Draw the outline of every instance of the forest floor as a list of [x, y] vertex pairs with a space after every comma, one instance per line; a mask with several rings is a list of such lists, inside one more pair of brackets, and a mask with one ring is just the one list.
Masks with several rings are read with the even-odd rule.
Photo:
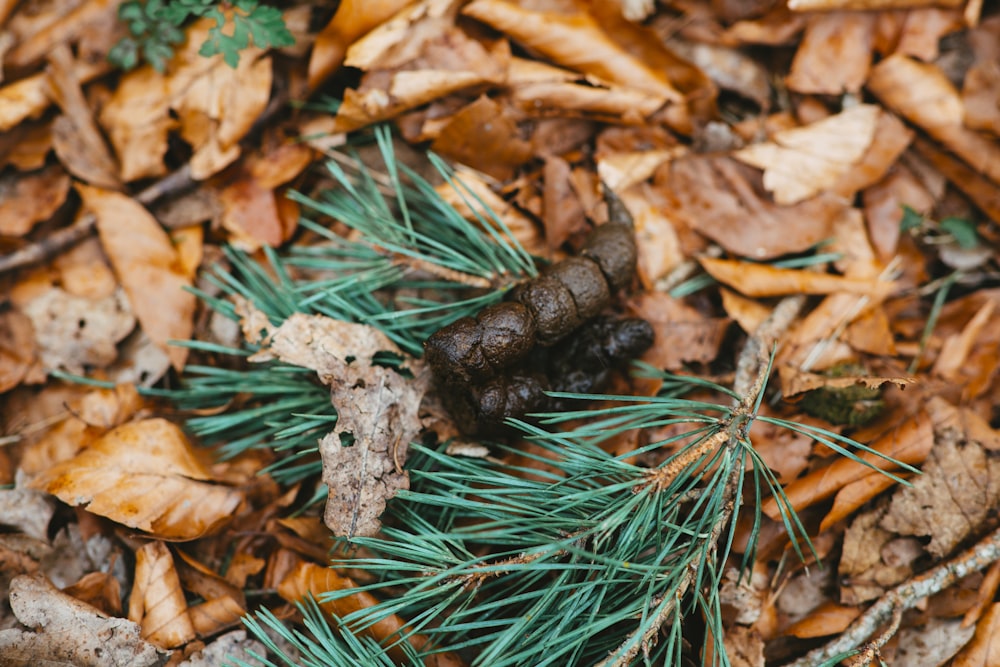
[[[636, 276], [604, 305], [651, 324], [656, 338], [640, 360], [658, 370], [738, 389], [727, 426], [762, 415], [744, 434], [784, 494], [758, 496], [740, 476], [709, 532], [721, 541], [714, 612], [685, 612], [681, 655], [686, 664], [818, 665], [855, 650], [845, 664], [1000, 666], [1000, 336], [1000, 12], [978, 0], [736, 0], [324, 0], [280, 5], [287, 34], [249, 4], [223, 5], [221, 39], [206, 5], [178, 25], [120, 0], [0, 0], [0, 665], [260, 664], [250, 653], [303, 661], [289, 631], [247, 632], [240, 619], [265, 608], [292, 628], [304, 618], [295, 603], [370, 581], [370, 573], [328, 565], [334, 537], [379, 536], [385, 504], [409, 484], [405, 442], [460, 443], [448, 456], [520, 466], [526, 481], [549, 470], [538, 446], [508, 435], [506, 450], [459, 432], [421, 368], [422, 328], [394, 329], [378, 308], [401, 295], [427, 297], [423, 288], [393, 287], [316, 309], [320, 282], [344, 277], [306, 261], [335, 235], [352, 243], [350, 259], [459, 287], [488, 301], [513, 285], [519, 245], [542, 266], [579, 253], [592, 228], [609, 222], [608, 190], [626, 207], [637, 238]], [[477, 258], [418, 254], [368, 220], [403, 212], [400, 165], [426, 177], [458, 221], [428, 238], [490, 227], [475, 212], [490, 209], [505, 235], [502, 271]], [[712, 477], [709, 447], [672, 423], [615, 434], [597, 443], [608, 456], [644, 472], [672, 470], [661, 491], [679, 475]], [[339, 421], [279, 393], [277, 375], [245, 376], [233, 350], [258, 351], [250, 362], [277, 361]], [[107, 55], [130, 31], [119, 10], [134, 22], [176, 33], [172, 51], [133, 30], [134, 44], [157, 64], [118, 70]], [[639, 642], [625, 632], [614, 664], [637, 664], [668, 641], [672, 607]], [[636, 379], [619, 372], [606, 392], [646, 397], [665, 391], [668, 375]], [[354, 209], [315, 204], [324, 192], [349, 192], [351, 182], [388, 196], [377, 206], [357, 193]], [[484, 644], [420, 654], [425, 665], [474, 665]], [[340, 617], [400, 593], [388, 589], [323, 603]], [[431, 645], [440, 617], [388, 653], [390, 663]], [[752, 343], [774, 357], [759, 370], [767, 388], [738, 376]], [[391, 613], [365, 635], [388, 643], [411, 619]], [[269, 48], [236, 48], [228, 36], [235, 20]], [[456, 169], [453, 188], [426, 157], [428, 149]], [[409, 369], [405, 377], [378, 364], [387, 349]], [[676, 597], [705, 594], [704, 580], [687, 578]], [[238, 379], [213, 396], [212, 368]]]

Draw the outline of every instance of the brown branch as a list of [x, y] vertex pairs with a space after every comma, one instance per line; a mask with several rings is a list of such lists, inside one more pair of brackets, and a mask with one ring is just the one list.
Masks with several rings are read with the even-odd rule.
[[[912, 607], [922, 600], [949, 587], [967, 575], [985, 568], [1000, 559], [1000, 527], [974, 546], [951, 560], [944, 562], [889, 591], [859, 617], [836, 639], [791, 663], [786, 667], [813, 667], [827, 661], [836, 656], [851, 652], [895, 616]], [[884, 630], [879, 639], [884, 644], [895, 630], [891, 622], [889, 636]]]
[[[741, 351], [734, 380], [735, 407], [719, 437], [714, 436], [705, 440], [713, 446], [720, 445], [733, 450], [739, 447], [758, 399], [768, 377], [770, 355], [779, 337], [794, 321], [805, 302], [805, 297], [800, 295], [786, 298], [776, 306], [769, 317], [757, 329]], [[610, 657], [598, 664], [598, 667], [624, 667], [632, 662], [641, 650], [648, 650], [662, 626], [675, 616], [677, 605], [696, 581], [701, 562], [696, 561], [689, 566], [673, 597], [665, 601], [651, 601], [652, 605], [660, 607], [652, 623], [646, 628], [638, 642], [634, 633], [619, 645], [619, 652], [630, 644], [613, 663]], [[733, 465], [725, 484], [722, 509], [715, 521], [708, 539], [715, 546], [736, 510], [742, 475], [742, 467]], [[699, 451], [699, 456], [710, 451], [702, 444], [691, 449]], [[660, 478], [656, 481], [658, 488], [665, 488], [670, 482]], [[714, 547], [707, 552], [707, 557], [715, 557]]]

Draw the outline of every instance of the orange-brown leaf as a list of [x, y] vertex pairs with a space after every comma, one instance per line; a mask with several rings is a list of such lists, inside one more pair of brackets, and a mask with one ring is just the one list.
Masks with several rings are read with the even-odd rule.
[[132, 590], [129, 602], [129, 619], [141, 625], [143, 638], [163, 648], [173, 648], [184, 644], [195, 638], [195, 631], [187, 611], [187, 604], [169, 549], [161, 541], [153, 541], [136, 550], [136, 565]]
[[109, 432], [73, 458], [45, 471], [32, 481], [31, 486], [52, 493], [70, 505], [84, 505], [90, 511], [128, 526], [171, 540], [191, 540], [207, 534], [230, 520], [243, 501], [243, 494], [239, 490], [210, 483], [209, 473], [180, 429], [164, 419], [149, 419], [125, 424]]

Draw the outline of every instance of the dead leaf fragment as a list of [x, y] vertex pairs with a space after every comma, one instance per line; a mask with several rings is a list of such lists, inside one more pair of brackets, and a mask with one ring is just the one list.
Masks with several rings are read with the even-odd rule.
[[847, 92], [858, 92], [866, 80], [871, 63], [875, 23], [875, 14], [860, 12], [834, 12], [814, 13], [808, 20], [805, 34], [798, 48], [786, 83], [790, 89], [802, 93], [837, 95]]
[[19, 311], [11, 309], [0, 314], [0, 394], [10, 390], [25, 380], [33, 371], [38, 369], [38, 352], [36, 348], [34, 330], [29, 317]]
[[409, 478], [403, 468], [410, 442], [422, 429], [417, 410], [430, 380], [422, 361], [410, 360], [407, 364], [414, 378], [405, 378], [394, 370], [371, 364], [377, 352], [402, 353], [394, 343], [374, 327], [340, 321], [321, 316], [293, 315], [276, 329], [247, 301], [236, 304], [247, 340], [262, 344], [261, 350], [250, 357], [250, 361], [264, 361], [276, 358], [288, 363], [316, 370], [324, 384], [330, 385], [333, 405], [337, 408], [338, 418], [335, 429], [320, 441], [324, 482], [330, 487], [324, 522], [339, 536], [374, 535], [380, 528], [379, 518], [387, 500], [409, 486]]
[[128, 665], [136, 667], [157, 667], [166, 663], [167, 654], [141, 638], [139, 626], [126, 619], [109, 617], [93, 607], [59, 591], [43, 577], [22, 575], [14, 578], [11, 583], [10, 602], [12, 610], [22, 624], [36, 631], [32, 632], [15, 629], [0, 630], [0, 651], [5, 665], [12, 667], [33, 667], [43, 664], [55, 667], [106, 667], [110, 665]]
[[182, 370], [187, 356], [187, 349], [168, 345], [169, 340], [186, 340], [191, 337], [196, 297], [183, 289], [192, 284], [170, 239], [152, 216], [142, 205], [125, 195], [86, 186], [77, 185], [85, 206], [96, 215], [98, 235], [116, 273], [124, 288], [143, 331], [170, 357], [174, 369]]
[[124, 424], [112, 430], [74, 457], [43, 472], [31, 482], [30, 487], [45, 490], [71, 505], [85, 505], [88, 511], [169, 540], [190, 540], [206, 535], [231, 519], [243, 501], [243, 493], [235, 488], [210, 483], [211, 476], [180, 429], [164, 419], [149, 419]]
[[792, 294], [830, 294], [839, 292], [858, 295], [865, 295], [875, 292], [886, 294], [894, 288], [894, 283], [857, 279], [848, 277], [802, 270], [776, 268], [768, 265], [707, 257], [700, 257], [699, 261], [704, 269], [714, 278], [748, 296], [759, 297]]
[[764, 187], [773, 194], [777, 204], [795, 204], [830, 188], [848, 173], [861, 159], [872, 142], [880, 114], [879, 107], [872, 105], [860, 105], [807, 126], [776, 132], [770, 142], [755, 144], [735, 152], [733, 156], [746, 163], [764, 169]]
[[1000, 633], [1000, 603], [993, 603], [976, 625], [976, 630], [972, 639], [955, 657], [951, 663], [952, 667], [988, 667], [992, 665], [1000, 664], [1000, 642], [996, 641]]
[[22, 236], [28, 233], [36, 223], [49, 219], [63, 204], [69, 191], [70, 178], [60, 166], [53, 165], [35, 172], [24, 174], [9, 172], [0, 175], [0, 236]]

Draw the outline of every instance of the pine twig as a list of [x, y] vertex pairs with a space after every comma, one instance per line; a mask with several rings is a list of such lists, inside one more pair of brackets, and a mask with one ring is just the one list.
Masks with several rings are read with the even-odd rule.
[[[699, 447], [694, 447], [682, 458], [689, 464], [702, 456], [715, 446], [722, 445], [731, 449], [739, 446], [740, 439], [752, 416], [767, 378], [770, 354], [780, 334], [790, 326], [805, 303], [804, 296], [792, 296], [782, 301], [758, 328], [742, 349], [737, 365], [734, 387], [736, 406], [728, 420], [728, 427], [721, 432], [722, 437], [707, 438]], [[675, 615], [677, 606], [697, 579], [702, 563], [696, 561], [688, 568], [675, 596], [660, 609], [653, 623], [648, 626], [640, 642], [634, 642], [634, 634], [627, 637], [620, 649], [631, 643], [630, 647], [619, 654], [613, 663], [609, 659], [601, 662], [597, 667], [626, 667], [643, 650], [651, 644], [662, 626]], [[736, 510], [742, 471], [741, 466], [734, 466], [726, 481], [722, 510], [713, 525], [709, 539], [712, 544], [717, 544], [720, 536]], [[684, 468], [679, 466], [666, 466], [653, 474], [658, 477], [671, 474], [675, 477]], [[664, 489], [670, 486], [672, 479], [656, 479], [654, 483]], [[714, 556], [714, 547], [705, 556]]]
[[[887, 630], [894, 631], [898, 624], [891, 623], [894, 617], [913, 607], [920, 601], [951, 586], [967, 575], [985, 568], [1000, 559], [1000, 527], [973, 546], [953, 559], [944, 562], [889, 591], [851, 624], [838, 638], [787, 665], [786, 667], [814, 667], [835, 657], [851, 652], [886, 623], [890, 622]], [[884, 631], [870, 646], [876, 648], [878, 641], [885, 643], [893, 633]]]

